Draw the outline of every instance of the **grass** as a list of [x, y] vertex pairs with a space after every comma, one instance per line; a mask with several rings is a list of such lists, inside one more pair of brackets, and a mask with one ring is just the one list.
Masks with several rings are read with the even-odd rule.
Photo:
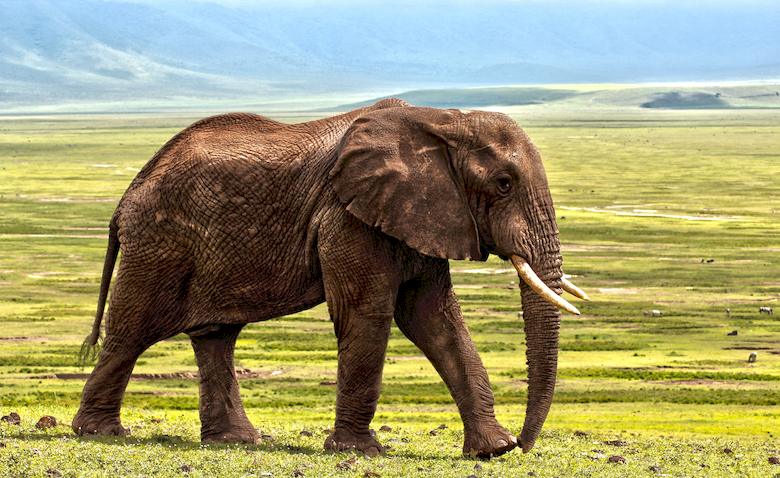
[[[252, 423], [274, 438], [256, 446], [202, 447], [198, 443], [197, 381], [184, 377], [133, 380], [129, 387], [122, 420], [134, 430], [131, 439], [82, 439], [74, 438], [67, 427], [78, 405], [83, 379], [57, 378], [57, 374], [86, 373], [76, 365], [76, 351], [91, 325], [103, 259], [107, 222], [120, 195], [141, 166], [166, 139], [194, 119], [174, 116], [90, 116], [7, 118], [0, 121], [0, 414], [20, 412], [22, 426], [0, 423], [0, 476], [291, 476], [296, 469], [308, 476], [363, 476], [368, 470], [387, 476], [588, 476], [772, 476], [780, 471], [768, 458], [780, 454], [780, 316], [758, 314], [759, 305], [780, 308], [780, 112], [755, 110], [671, 111], [560, 109], [532, 106], [503, 109], [517, 118], [543, 152], [557, 208], [567, 270], [594, 300], [579, 304], [583, 317], [563, 319], [558, 392], [542, 436], [531, 454], [514, 453], [485, 463], [461, 458], [462, 433], [455, 405], [430, 364], [396, 329], [391, 337], [375, 428], [387, 423], [394, 431], [379, 432], [380, 440], [394, 447], [386, 458], [358, 458], [350, 470], [336, 469], [353, 455], [323, 453], [324, 429], [332, 425], [335, 399], [336, 341], [324, 306], [280, 319], [248, 326], [238, 340], [237, 365], [258, 373], [240, 383]], [[496, 397], [498, 419], [516, 433], [521, 429], [526, 386], [517, 277], [494, 257], [487, 263], [452, 262], [453, 276], [466, 319], [489, 372]], [[196, 371], [189, 340], [180, 336], [154, 346], [140, 358], [136, 374]], [[33, 425], [44, 414], [56, 416], [62, 425], [45, 432]], [[441, 423], [450, 427], [434, 437], [427, 433]], [[626, 464], [608, 462], [610, 455], [624, 456]], [[627, 442], [626, 447], [604, 444], [617, 438]], [[746, 363], [751, 350], [758, 353], [757, 363]], [[662, 311], [660, 318], [643, 313], [655, 309]], [[300, 121], [301, 114], [277, 119]], [[299, 436], [304, 428], [313, 432], [313, 437]]]

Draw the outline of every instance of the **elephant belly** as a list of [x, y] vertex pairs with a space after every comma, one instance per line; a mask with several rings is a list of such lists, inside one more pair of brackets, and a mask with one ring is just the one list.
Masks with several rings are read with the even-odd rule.
[[189, 290], [189, 314], [192, 319], [199, 323], [211, 323], [215, 314], [221, 317], [219, 322], [242, 323], [262, 321], [308, 309], [325, 301], [324, 287], [318, 270], [308, 271], [304, 260], [292, 261], [276, 254], [247, 254], [234, 250], [219, 250], [221, 254], [206, 261], [206, 267], [197, 268]]

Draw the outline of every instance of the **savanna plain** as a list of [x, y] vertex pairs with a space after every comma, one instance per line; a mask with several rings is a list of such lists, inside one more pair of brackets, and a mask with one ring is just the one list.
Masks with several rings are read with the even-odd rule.
[[[487, 462], [461, 457], [463, 434], [455, 406], [445, 386], [424, 356], [395, 328], [391, 335], [378, 411], [373, 424], [380, 441], [391, 447], [386, 456], [371, 458], [348, 453], [328, 455], [321, 447], [335, 416], [336, 342], [325, 306], [245, 328], [238, 341], [236, 359], [247, 414], [265, 438], [258, 445], [200, 446], [196, 364], [186, 335], [157, 344], [140, 357], [124, 403], [123, 422], [132, 429], [131, 437], [110, 439], [75, 437], [69, 427], [90, 364], [80, 368], [76, 356], [93, 319], [106, 243], [107, 224], [118, 199], [138, 170], [168, 138], [197, 116], [123, 115], [0, 117], [0, 415], [20, 414], [19, 426], [0, 421], [0, 476], [60, 477], [93, 476], [349, 477], [662, 476], [780, 476], [780, 420], [780, 109], [734, 109], [712, 110], [578, 109], [568, 110], [530, 106], [502, 108], [524, 127], [542, 152], [556, 205], [566, 271], [592, 296], [592, 303], [574, 302], [584, 314], [563, 317], [558, 386], [552, 410], [536, 447], [526, 455], [516, 450]], [[488, 370], [496, 398], [498, 420], [518, 435], [524, 414], [526, 369], [517, 279], [510, 266], [494, 257], [487, 262], [451, 262], [454, 282], [469, 327]], [[276, 113], [275, 119], [294, 122], [312, 119], [312, 114]], [[42, 430], [34, 426], [42, 415], [56, 416], [58, 426]], [[775, 315], [758, 313], [761, 306], [775, 308]]]

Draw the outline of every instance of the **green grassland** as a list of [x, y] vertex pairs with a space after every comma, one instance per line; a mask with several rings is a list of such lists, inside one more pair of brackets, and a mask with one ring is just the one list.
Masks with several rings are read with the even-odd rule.
[[[268, 437], [258, 446], [200, 446], [194, 358], [187, 337], [179, 336], [154, 346], [141, 357], [126, 398], [123, 420], [133, 436], [120, 439], [79, 439], [69, 429], [83, 383], [75, 355], [92, 322], [103, 259], [107, 223], [117, 201], [137, 171], [164, 141], [195, 118], [169, 115], [7, 117], [0, 120], [0, 414], [20, 412], [22, 426], [0, 423], [0, 476], [292, 476], [296, 470], [307, 476], [469, 476], [775, 476], [780, 468], [767, 462], [780, 451], [780, 110], [734, 109], [677, 111], [616, 107], [566, 109], [539, 106], [499, 107], [519, 120], [542, 151], [556, 203], [567, 271], [594, 301], [578, 304], [584, 315], [563, 318], [559, 382], [554, 405], [537, 446], [530, 454], [512, 453], [485, 463], [461, 458], [462, 432], [455, 406], [431, 365], [395, 328], [392, 333], [375, 427], [386, 424], [394, 430], [377, 434], [392, 450], [380, 459], [323, 452], [324, 429], [332, 425], [335, 399], [336, 341], [324, 306], [276, 320], [247, 326], [239, 339], [236, 355], [244, 400], [253, 423]], [[526, 395], [524, 349], [517, 279], [506, 264], [492, 257], [488, 263], [452, 262], [453, 278], [467, 322], [491, 376], [500, 422], [519, 434]], [[54, 415], [62, 425], [44, 432], [33, 427], [39, 416]], [[308, 119], [301, 113], [275, 116], [285, 122]], [[775, 307], [777, 315], [758, 314], [759, 306]], [[746, 363], [751, 350], [759, 355], [755, 364]], [[612, 454], [624, 457], [626, 463], [610, 463]], [[643, 314], [652, 309], [663, 311], [659, 318]], [[449, 428], [430, 435], [442, 423]]]

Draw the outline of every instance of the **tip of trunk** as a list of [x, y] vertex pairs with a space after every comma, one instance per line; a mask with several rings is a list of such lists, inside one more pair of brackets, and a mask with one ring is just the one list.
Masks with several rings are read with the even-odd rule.
[[523, 453], [528, 453], [533, 447], [535, 443], [536, 442], [527, 442], [523, 441], [521, 437], [518, 437], [518, 441], [522, 450]]
[[518, 438], [519, 445], [524, 453], [528, 453], [534, 446], [539, 434], [541, 430], [541, 423], [538, 427], [532, 426], [529, 427], [527, 423], [526, 423], [523, 428], [519, 437]]

